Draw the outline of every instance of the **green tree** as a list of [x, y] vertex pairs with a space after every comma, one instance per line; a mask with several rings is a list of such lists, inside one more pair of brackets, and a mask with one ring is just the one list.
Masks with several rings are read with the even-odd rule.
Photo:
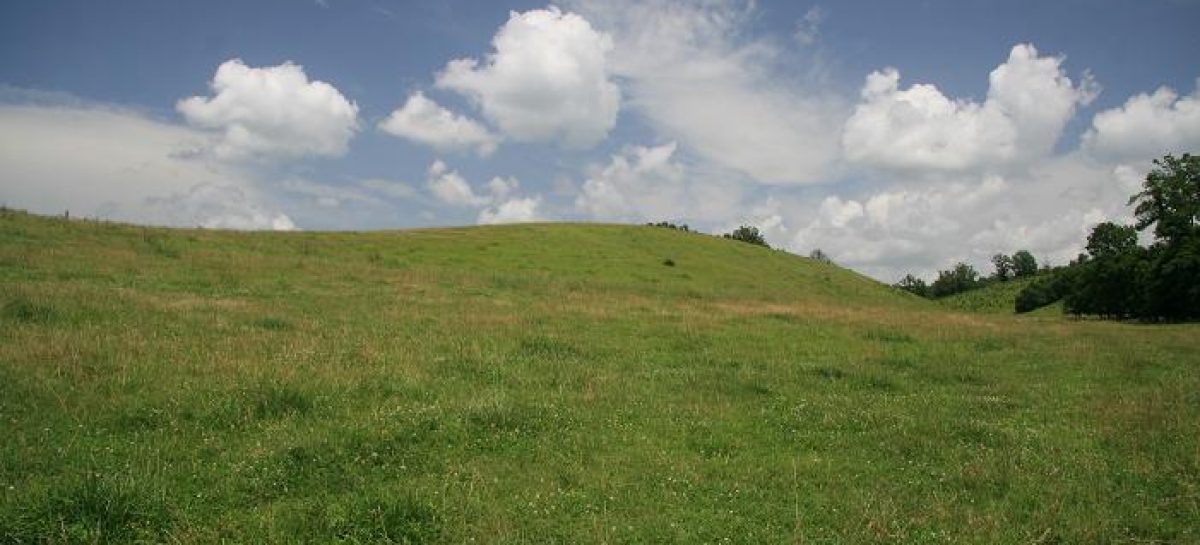
[[1087, 241], [1088, 259], [1080, 259], [1075, 266], [1077, 270], [1073, 279], [1073, 284], [1063, 301], [1066, 310], [1074, 314], [1098, 314], [1105, 317], [1122, 318], [1144, 315], [1143, 281], [1146, 262], [1144, 252], [1137, 244], [1137, 233], [1133, 227], [1104, 222], [1094, 227]]
[[1036, 279], [1022, 289], [1018, 294], [1015, 301], [1015, 312], [1023, 313], [1038, 309], [1062, 299], [1071, 279], [1070, 270], [1065, 270]]
[[922, 297], [929, 297], [929, 288], [925, 281], [919, 278], [915, 277], [911, 274], [908, 274], [894, 286], [900, 289]]
[[932, 297], [943, 297], [970, 290], [979, 286], [978, 272], [969, 264], [959, 262], [952, 269], [939, 271], [938, 277], [930, 286], [930, 293]]
[[1142, 191], [1132, 196], [1129, 201], [1129, 205], [1135, 205], [1136, 228], [1142, 231], [1153, 224], [1156, 239], [1169, 245], [1178, 243], [1195, 236], [1200, 229], [1200, 156], [1185, 154], [1179, 158], [1169, 155], [1154, 161], [1156, 168], [1151, 171], [1144, 182]]
[[1086, 248], [1091, 259], [1103, 259], [1130, 253], [1137, 245], [1137, 232], [1133, 227], [1118, 225], [1112, 222], [1104, 222], [1095, 226], [1088, 238]]
[[723, 235], [723, 237], [753, 244], [769, 247], [763, 236], [756, 227], [750, 226], [741, 226], [732, 232]]
[[1003, 254], [998, 253], [993, 256], [991, 260], [995, 269], [994, 277], [1001, 282], [1006, 281], [1013, 277], [1015, 268], [1013, 258]]
[[1145, 299], [1144, 312], [1148, 317], [1163, 318], [1176, 320], [1200, 318], [1200, 157], [1188, 154], [1178, 158], [1168, 155], [1155, 162], [1155, 168], [1147, 175], [1142, 191], [1132, 196], [1128, 204], [1135, 205], [1136, 226], [1139, 231], [1154, 226], [1155, 244], [1150, 248], [1144, 284]]
[[1026, 250], [1020, 250], [1012, 255], [1013, 271], [1015, 277], [1020, 278], [1035, 275], [1038, 271], [1038, 262], [1031, 253]]
[[827, 263], [832, 263], [832, 261], [826, 253], [818, 248], [809, 253], [809, 258], [820, 262]]

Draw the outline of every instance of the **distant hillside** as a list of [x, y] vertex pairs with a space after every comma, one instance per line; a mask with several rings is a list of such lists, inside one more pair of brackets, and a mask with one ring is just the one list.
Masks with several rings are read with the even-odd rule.
[[[104, 282], [119, 282], [134, 269], [151, 273], [164, 282], [185, 291], [200, 285], [213, 294], [276, 293], [282, 278], [252, 274], [266, 269], [291, 276], [321, 265], [348, 274], [381, 279], [418, 274], [440, 277], [443, 284], [459, 281], [482, 293], [522, 291], [545, 293], [574, 290], [691, 298], [749, 298], [783, 303], [813, 300], [843, 304], [898, 305], [913, 304], [912, 299], [881, 283], [838, 266], [758, 246], [707, 235], [657, 227], [602, 224], [527, 224], [366, 232], [245, 232], [193, 229], [169, 229], [47, 218], [9, 211], [3, 218], [7, 247], [40, 260], [70, 259], [54, 266], [82, 269], [79, 274]], [[10, 281], [24, 280], [18, 271], [7, 270]]]
[[984, 287], [937, 299], [936, 302], [947, 308], [960, 311], [1001, 314], [1015, 314], [1015, 304], [1016, 298], [1020, 291], [1030, 284], [1036, 277], [1030, 277], [1001, 282], [991, 283]]

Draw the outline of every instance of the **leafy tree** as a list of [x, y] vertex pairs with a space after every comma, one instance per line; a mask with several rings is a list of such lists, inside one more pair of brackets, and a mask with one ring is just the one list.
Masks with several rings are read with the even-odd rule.
[[1130, 198], [1129, 205], [1135, 205], [1136, 228], [1142, 231], [1153, 224], [1156, 239], [1169, 245], [1178, 243], [1195, 236], [1200, 229], [1200, 156], [1185, 154], [1179, 158], [1169, 155], [1154, 161], [1156, 168], [1149, 173], [1143, 184], [1143, 190]]
[[1137, 232], [1132, 226], [1123, 226], [1110, 222], [1104, 222], [1095, 226], [1088, 238], [1086, 248], [1092, 259], [1104, 259], [1126, 254], [1132, 252], [1137, 246]]
[[818, 248], [809, 253], [809, 258], [820, 262], [827, 263], [832, 263], [832, 260], [820, 249]]
[[1011, 258], [1013, 267], [1013, 272], [1015, 277], [1019, 278], [1036, 275], [1038, 271], [1038, 262], [1031, 253], [1025, 250], [1020, 250], [1013, 254]]
[[1142, 284], [1146, 262], [1144, 252], [1136, 244], [1136, 230], [1132, 227], [1105, 222], [1094, 227], [1087, 241], [1088, 259], [1079, 259], [1075, 265], [1076, 271], [1064, 299], [1065, 310], [1074, 314], [1097, 314], [1105, 317], [1122, 318], [1142, 315], [1144, 310]]
[[1164, 318], [1170, 320], [1183, 320], [1200, 318], [1200, 236], [1194, 236], [1173, 245], [1157, 245], [1149, 250], [1142, 285], [1145, 300], [1144, 317], [1153, 318]]
[[647, 223], [648, 226], [660, 227], [684, 231], [685, 232], [690, 232], [690, 227], [686, 224], [677, 225], [673, 223], [665, 221], [655, 223], [653, 222]]
[[1139, 231], [1154, 226], [1155, 243], [1149, 252], [1144, 287], [1145, 298], [1143, 312], [1145, 316], [1176, 320], [1200, 317], [1200, 157], [1185, 154], [1178, 158], [1168, 155], [1154, 163], [1156, 167], [1147, 175], [1142, 191], [1132, 196], [1128, 204], [1135, 205], [1136, 226]]
[[908, 274], [894, 286], [900, 289], [922, 297], [930, 297], [929, 288], [924, 280], [915, 277], [911, 274]]
[[763, 236], [756, 227], [750, 226], [740, 226], [732, 232], [723, 235], [723, 237], [753, 244], [769, 247]]
[[1069, 274], [1064, 272], [1035, 280], [1021, 290], [1018, 294], [1015, 301], [1015, 313], [1023, 313], [1038, 309], [1062, 299], [1069, 281]]
[[938, 277], [930, 286], [930, 294], [934, 297], [942, 297], [970, 290], [978, 287], [979, 280], [977, 271], [969, 264], [959, 262], [952, 269], [939, 271]]
[[1001, 282], [1006, 281], [1013, 277], [1015, 268], [1013, 258], [1003, 254], [997, 253], [992, 258], [992, 262], [995, 268], [994, 277]]

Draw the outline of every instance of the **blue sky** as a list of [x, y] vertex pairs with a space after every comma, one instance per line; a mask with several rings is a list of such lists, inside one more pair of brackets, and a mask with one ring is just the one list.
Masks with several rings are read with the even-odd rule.
[[0, 200], [9, 207], [155, 224], [245, 228], [368, 229], [515, 221], [684, 221], [712, 233], [751, 223], [764, 231], [773, 245], [804, 254], [818, 246], [840, 263], [889, 281], [910, 270], [926, 276], [961, 259], [984, 266], [991, 253], [1029, 249], [1044, 260], [1061, 263], [1073, 256], [1091, 223], [1129, 218], [1124, 202], [1156, 156], [1200, 150], [1200, 101], [1197, 97], [1200, 3], [1191, 1], [925, 2], [568, 1], [561, 3], [314, 1], [244, 2], [5, 2], [0, 11]]

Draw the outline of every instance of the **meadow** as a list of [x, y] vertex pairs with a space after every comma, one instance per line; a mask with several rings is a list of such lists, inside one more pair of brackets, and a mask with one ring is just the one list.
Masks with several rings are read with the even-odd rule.
[[1148, 325], [962, 309], [921, 299], [839, 267], [736, 241], [648, 226], [544, 224], [357, 233], [265, 233], [162, 229], [51, 218], [4, 210], [0, 225], [0, 542], [531, 543], [1200, 543], [1200, 324]]

